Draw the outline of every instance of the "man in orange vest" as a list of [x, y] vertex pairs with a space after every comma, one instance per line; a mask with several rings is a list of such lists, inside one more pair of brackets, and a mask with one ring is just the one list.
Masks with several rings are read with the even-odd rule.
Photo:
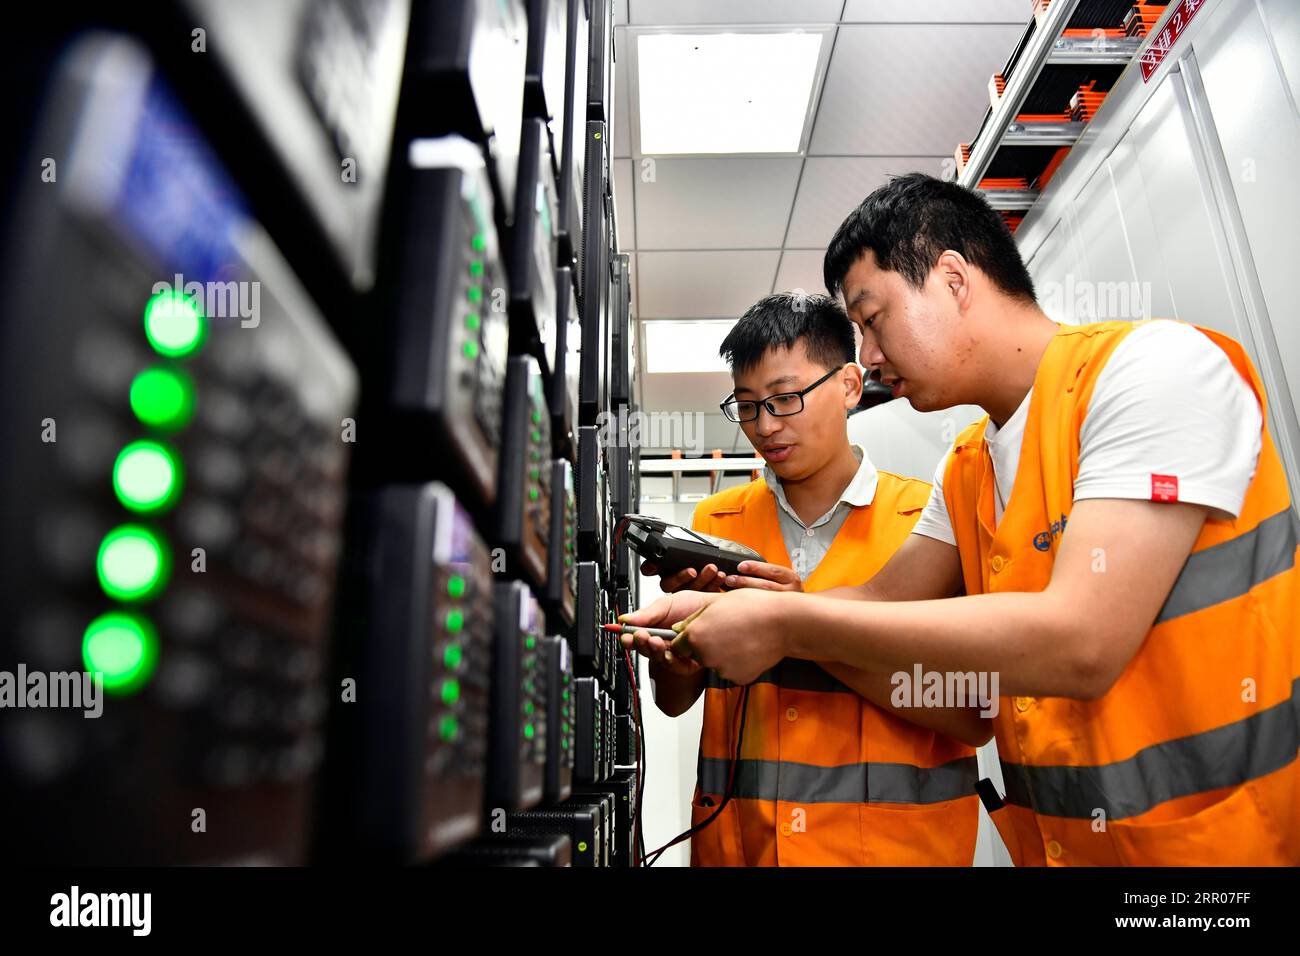
[[[970, 865], [974, 852], [978, 814], [974, 793], [976, 762], [973, 748], [991, 737], [991, 724], [977, 706], [945, 709], [893, 708], [889, 679], [845, 665], [786, 658], [756, 677], [746, 703], [741, 689], [687, 658], [675, 658], [660, 639], [644, 634], [637, 648], [650, 658], [656, 704], [675, 717], [705, 694], [698, 781], [692, 812], [693, 827], [722, 811], [692, 837], [692, 865]], [[860, 584], [882, 567], [911, 531], [931, 492], [928, 483], [876, 470], [862, 448], [848, 443], [847, 412], [860, 400], [863, 373], [854, 360], [854, 329], [838, 303], [828, 297], [781, 294], [762, 299], [741, 318], [720, 348], [733, 370], [734, 392], [721, 407], [767, 461], [763, 478], [709, 497], [695, 509], [694, 529], [749, 546], [769, 560], [745, 562], [725, 586], [797, 591]], [[664, 591], [718, 591], [724, 586], [715, 565], [662, 578]]]
[[648, 626], [699, 611], [679, 641], [723, 677], [742, 684], [784, 656], [843, 662], [870, 670], [992, 671], [1005, 698], [994, 723], [1007, 794], [982, 792], [1015, 862], [1030, 865], [1292, 865], [1300, 863], [1300, 577], [1297, 565], [1298, 524], [1281, 463], [1267, 429], [1266, 391], [1240, 344], [1216, 332], [1166, 320], [1057, 326], [1041, 310], [1011, 235], [982, 198], [953, 184], [910, 174], [875, 191], [843, 223], [829, 245], [824, 268], [828, 289], [843, 291], [850, 317], [863, 334], [861, 361], [920, 411], [977, 403], [988, 415], [960, 433], [940, 464], [930, 501], [914, 532], [882, 571], [864, 586], [821, 596], [745, 591], [651, 604], [631, 619]]

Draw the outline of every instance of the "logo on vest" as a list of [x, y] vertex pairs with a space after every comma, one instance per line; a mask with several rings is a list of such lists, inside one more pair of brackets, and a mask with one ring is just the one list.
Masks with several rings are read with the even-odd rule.
[[1053, 522], [1048, 529], [1035, 535], [1032, 542], [1035, 549], [1044, 552], [1050, 550], [1053, 542], [1065, 529], [1068, 519], [1063, 513], [1057, 521]]

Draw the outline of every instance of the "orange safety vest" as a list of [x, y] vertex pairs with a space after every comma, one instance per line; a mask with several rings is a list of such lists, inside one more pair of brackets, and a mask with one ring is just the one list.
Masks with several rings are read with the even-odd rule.
[[[978, 772], [973, 749], [947, 736], [920, 727], [875, 706], [811, 661], [785, 659], [752, 684], [732, 800], [717, 819], [692, 838], [692, 866], [971, 865], [979, 816], [974, 789]], [[802, 585], [808, 592], [862, 583], [878, 572], [910, 533], [929, 497], [930, 484], [881, 472], [872, 505], [852, 509], [822, 561]], [[694, 528], [750, 546], [770, 562], [792, 567], [780, 529], [775, 496], [762, 479], [706, 498], [695, 510]], [[691, 823], [697, 826], [721, 804], [735, 745], [742, 690], [708, 670], [697, 785]]]
[[[1298, 525], [1281, 463], [1265, 426], [1258, 464], [1237, 520], [1207, 520], [1150, 633], [1113, 687], [1098, 700], [1004, 697], [994, 725], [1006, 789], [1006, 804], [992, 816], [1017, 865], [1275, 865], [1300, 863], [1300, 582], [1296, 561]], [[1049, 583], [1057, 550], [1072, 508], [1081, 429], [1096, 382], [1112, 352], [1136, 325], [1124, 321], [1061, 327], [1049, 345], [1036, 373], [1013, 495], [994, 531], [994, 475], [984, 436], [987, 416], [958, 436], [944, 472], [944, 495], [957, 541], [967, 593], [1042, 591]], [[1224, 352], [1253, 389], [1267, 420], [1264, 388], [1240, 344], [1214, 331], [1199, 329]]]

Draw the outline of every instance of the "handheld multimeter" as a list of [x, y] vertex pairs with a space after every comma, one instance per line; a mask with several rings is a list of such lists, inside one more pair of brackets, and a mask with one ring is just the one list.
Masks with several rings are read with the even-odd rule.
[[628, 542], [639, 556], [653, 563], [661, 575], [672, 574], [687, 568], [700, 570], [710, 564], [715, 565], [723, 574], [737, 574], [740, 562], [747, 560], [764, 561], [762, 555], [752, 549], [729, 540], [705, 534], [646, 515], [625, 515], [625, 534]]

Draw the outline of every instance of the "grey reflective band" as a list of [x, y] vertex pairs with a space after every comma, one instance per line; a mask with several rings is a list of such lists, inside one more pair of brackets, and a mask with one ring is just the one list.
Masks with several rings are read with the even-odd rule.
[[[785, 658], [774, 667], [762, 673], [753, 683], [772, 683], [784, 689], [828, 693], [857, 693], [814, 662], [801, 659]], [[713, 689], [730, 689], [738, 686], [721, 678], [710, 668], [706, 673], [706, 687]]]
[[[738, 762], [733, 796], [737, 798], [810, 804], [823, 803], [893, 803], [934, 804], [974, 795], [978, 775], [976, 758], [972, 755], [932, 768], [923, 768], [907, 764], [865, 763], [825, 767], [791, 762], [743, 759]], [[727, 758], [701, 758], [699, 764], [699, 784], [703, 792], [716, 795], [725, 794], [731, 763]]]
[[1273, 772], [1296, 760], [1300, 745], [1300, 678], [1292, 682], [1291, 698], [1229, 725], [1144, 748], [1128, 760], [1097, 766], [1031, 766], [1002, 762], [1007, 802], [1031, 808], [1039, 815], [1083, 819], [1092, 817], [1101, 808], [1111, 820], [1141, 815], [1167, 800], [1241, 784]]
[[1262, 521], [1253, 531], [1189, 555], [1155, 623], [1159, 624], [1244, 595], [1254, 587], [1294, 567], [1297, 542], [1300, 537], [1300, 523], [1291, 507]]

